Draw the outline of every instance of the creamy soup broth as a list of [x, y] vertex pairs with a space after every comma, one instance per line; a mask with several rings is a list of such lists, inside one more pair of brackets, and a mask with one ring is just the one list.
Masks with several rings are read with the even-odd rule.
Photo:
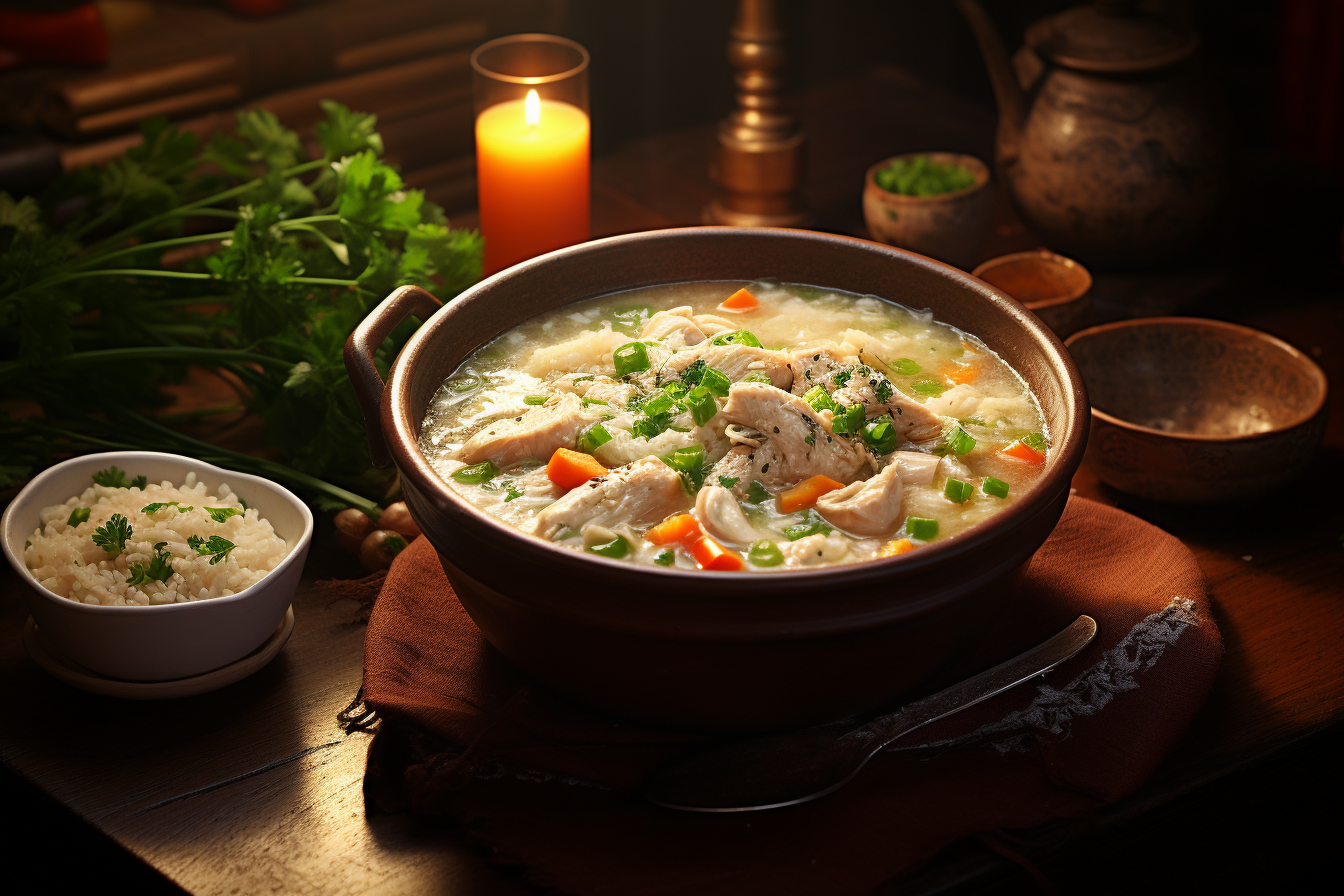
[[[525, 322], [472, 353], [435, 396], [423, 423], [420, 447], [437, 471], [472, 504], [523, 531], [565, 547], [638, 564], [764, 572], [846, 563], [905, 553], [962, 533], [1020, 499], [1043, 470], [1050, 443], [1039, 405], [1020, 376], [977, 338], [916, 311], [881, 299], [803, 285], [770, 283], [696, 282], [640, 289], [582, 301]], [[749, 294], [734, 311], [719, 306], [744, 287]]]

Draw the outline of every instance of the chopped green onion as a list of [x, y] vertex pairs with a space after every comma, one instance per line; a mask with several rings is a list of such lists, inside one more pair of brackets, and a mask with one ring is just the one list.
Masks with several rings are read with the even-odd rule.
[[853, 375], [853, 371], [847, 369], [836, 373], [832, 379], [832, 384], [838, 388], [843, 386], [849, 382]]
[[770, 384], [773, 382], [769, 376], [760, 372], [751, 372], [742, 379], [742, 382], [756, 382]]
[[869, 421], [862, 427], [862, 437], [869, 448], [879, 455], [884, 455], [894, 451], [897, 443], [897, 437], [894, 423], [890, 414], [885, 414]]
[[782, 553], [776, 544], [769, 540], [763, 539], [755, 542], [750, 546], [748, 553], [748, 560], [754, 565], [762, 567], [771, 567], [779, 565], [783, 562], [784, 558]]
[[616, 349], [613, 353], [613, 359], [617, 376], [622, 377], [649, 369], [650, 363], [646, 348], [641, 342], [630, 342]]
[[806, 402], [815, 410], [819, 411], [824, 410], [830, 410], [834, 412], [837, 408], [835, 403], [822, 385], [815, 385], [803, 394], [802, 398]]
[[748, 487], [746, 494], [747, 499], [750, 503], [757, 504], [763, 503], [773, 499], [773, 495], [769, 492], [758, 482], [753, 480]]
[[971, 483], [952, 478], [949, 478], [945, 484], [944, 495], [953, 502], [959, 504], [964, 503], [972, 497], [973, 489]]
[[671, 412], [675, 406], [675, 402], [672, 396], [664, 392], [660, 392], [647, 400], [644, 404], [642, 410], [647, 417], [652, 417]]
[[596, 405], [605, 406], [609, 406], [609, 403], [605, 400], [585, 397], [581, 399], [581, 404], [585, 407]]
[[1020, 441], [1039, 452], [1046, 453], [1048, 445], [1042, 433], [1035, 432], [1023, 437]]
[[958, 456], [964, 455], [973, 449], [976, 444], [976, 440], [958, 426], [953, 428], [946, 436], [946, 444], [949, 450]]
[[808, 536], [820, 534], [826, 535], [832, 532], [833, 528], [827, 524], [823, 518], [812, 509], [808, 509], [803, 515], [802, 522], [786, 527], [783, 531], [789, 540], [795, 541]]
[[479, 464], [462, 468], [452, 473], [452, 478], [461, 483], [468, 484], [479, 484], [488, 481], [498, 475], [499, 470], [493, 463], [487, 460]]
[[73, 510], [67, 520], [67, 526], [76, 526], [85, 522], [90, 518], [91, 508], [78, 507]]
[[910, 537], [923, 541], [929, 541], [937, 537], [939, 529], [939, 522], [934, 519], [908, 517], [906, 524], [906, 531]]
[[855, 404], [836, 411], [832, 421], [832, 431], [837, 434], [857, 434], [862, 428], [866, 418], [865, 409], [862, 405]]
[[507, 487], [507, 491], [504, 499], [505, 503], [509, 502], [517, 498], [524, 496], [524, 492], [518, 489], [511, 483]]
[[693, 495], [703, 485], [704, 475], [704, 451], [703, 446], [697, 444], [676, 449], [673, 453], [663, 458], [667, 465], [680, 473], [687, 491]]
[[688, 389], [687, 385], [679, 381], [672, 381], [662, 386], [663, 392], [675, 399], [681, 398], [687, 393]]
[[875, 390], [875, 394], [879, 401], [885, 403], [889, 401], [894, 393], [894, 388], [889, 381], [884, 378], [877, 383]]
[[706, 368], [702, 376], [699, 385], [708, 388], [710, 392], [720, 397], [727, 396], [732, 382], [728, 376], [721, 371], [713, 368]]
[[712, 340], [712, 345], [745, 345], [758, 348], [763, 346], [754, 334], [744, 329], [736, 331], [717, 334]]
[[632, 434], [637, 437], [652, 439], [669, 429], [670, 414], [662, 414], [654, 417], [638, 419], [632, 424]]
[[553, 541], [563, 541], [576, 536], [580, 534], [579, 530], [566, 526], [562, 526], [555, 534], [552, 538]]
[[630, 544], [623, 536], [617, 535], [613, 540], [603, 543], [593, 545], [587, 548], [589, 552], [602, 556], [617, 559], [627, 556], [630, 550]]
[[577, 449], [590, 455], [599, 447], [611, 441], [611, 434], [599, 423], [595, 423], [581, 432], [577, 440]]
[[524, 403], [527, 405], [534, 406], [543, 405], [548, 400], [548, 396], [542, 395], [529, 395], [524, 397]]
[[916, 375], [922, 371], [922, 366], [908, 358], [900, 358], [893, 361], [888, 364], [889, 368], [894, 372], [900, 375], [909, 376]]
[[1008, 483], [995, 477], [987, 476], [982, 485], [982, 490], [987, 494], [1000, 498], [1006, 498], [1009, 492], [1010, 487]]
[[670, 549], [664, 549], [654, 556], [654, 562], [662, 566], [672, 566], [675, 561], [675, 552]]
[[949, 388], [948, 384], [929, 379], [923, 379], [912, 383], [911, 388], [917, 393], [922, 395], [935, 396], [939, 395]]
[[685, 398], [685, 403], [697, 426], [703, 426], [718, 413], [718, 405], [710, 389], [703, 385], [699, 385], [690, 391]]
[[740, 479], [734, 477], [720, 476], [718, 477], [718, 481], [721, 486], [730, 490]]

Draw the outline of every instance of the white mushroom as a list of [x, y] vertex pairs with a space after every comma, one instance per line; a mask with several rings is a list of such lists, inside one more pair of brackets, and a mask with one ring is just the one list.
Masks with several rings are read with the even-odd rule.
[[709, 534], [722, 541], [739, 544], [748, 544], [758, 537], [730, 490], [718, 485], [710, 485], [701, 489], [696, 500], [696, 515]]
[[889, 531], [900, 514], [903, 491], [898, 464], [890, 464], [882, 471], [868, 480], [856, 482], [828, 493], [817, 499], [815, 509], [832, 525], [858, 536], [873, 536]]

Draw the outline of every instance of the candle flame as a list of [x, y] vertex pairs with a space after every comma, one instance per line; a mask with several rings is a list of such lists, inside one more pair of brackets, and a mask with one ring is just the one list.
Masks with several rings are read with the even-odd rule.
[[540, 99], [537, 90], [531, 88], [526, 95], [525, 104], [525, 118], [528, 125], [535, 126], [539, 123], [541, 109], [540, 106]]

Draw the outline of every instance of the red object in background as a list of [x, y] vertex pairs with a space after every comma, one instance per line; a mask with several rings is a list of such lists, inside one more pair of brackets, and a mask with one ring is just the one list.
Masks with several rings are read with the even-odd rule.
[[224, 0], [224, 4], [232, 11], [241, 15], [262, 17], [276, 14], [285, 10], [292, 5], [292, 0]]
[[1327, 169], [1344, 173], [1344, 4], [1336, 0], [1282, 0], [1280, 32], [1278, 97], [1278, 130], [1285, 149], [1293, 156]]
[[29, 61], [95, 65], [106, 63], [109, 57], [109, 38], [97, 5], [91, 2], [59, 13], [39, 13], [10, 9], [0, 9], [0, 69], [7, 69]]

